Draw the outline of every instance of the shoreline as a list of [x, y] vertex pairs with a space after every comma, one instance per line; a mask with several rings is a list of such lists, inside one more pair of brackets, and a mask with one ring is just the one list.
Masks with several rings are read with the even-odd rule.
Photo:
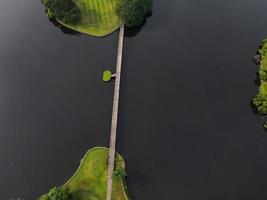
[[[267, 115], [267, 39], [264, 39], [260, 45], [256, 55], [254, 57], [254, 63], [258, 66], [257, 77], [259, 80], [259, 82], [258, 91], [256, 95], [252, 100], [252, 104], [255, 109], [255, 112], [260, 115], [264, 116]], [[264, 129], [266, 129], [267, 131], [267, 120], [263, 125]]]
[[[69, 188], [71, 191], [71, 193], [76, 192], [79, 190], [72, 191], [73, 187], [73, 185], [77, 185], [77, 189], [82, 185], [85, 180], [88, 185], [91, 182], [90, 177], [92, 180], [92, 173], [90, 173], [83, 181], [79, 180], [79, 173], [85, 169], [81, 169], [86, 165], [90, 164], [90, 163], [95, 160], [90, 160], [89, 156], [93, 153], [98, 153], [105, 154], [108, 159], [108, 156], [109, 148], [105, 147], [95, 147], [90, 149], [85, 153], [85, 154], [80, 161], [79, 167], [77, 169], [74, 173], [63, 185], [58, 187], [58, 189]], [[119, 186], [119, 190], [118, 194], [123, 194], [123, 197], [119, 196], [125, 200], [129, 200], [129, 196], [127, 191], [127, 187], [125, 181], [125, 179], [122, 179], [117, 182], [117, 186], [112, 189], [114, 190], [118, 189], [118, 185]], [[117, 160], [116, 161], [116, 166], [118, 166], [124, 170], [126, 170], [126, 168], [125, 159], [118, 153], [116, 153]], [[106, 177], [107, 176], [103, 176], [107, 173], [108, 164], [107, 166], [107, 160], [106, 160], [106, 164], [103, 169], [103, 165], [102, 167], [103, 172], [102, 170], [103, 175], [99, 176], [96, 176], [96, 178], [99, 178], [99, 181], [104, 180], [100, 178]], [[101, 166], [96, 165], [97, 169], [101, 169]], [[103, 181], [106, 183], [107, 179]], [[41, 199], [42, 195], [39, 199]], [[90, 172], [90, 169], [86, 169], [89, 170]], [[94, 185], [94, 183], [91, 184]], [[106, 186], [106, 184], [103, 185]], [[77, 182], [78, 179], [79, 181]]]
[[119, 29], [122, 24], [121, 22], [118, 27], [112, 29], [108, 32], [104, 34], [92, 33], [85, 31], [82, 30], [73, 26], [69, 25], [66, 24], [55, 18], [56, 21], [61, 25], [67, 28], [77, 32], [81, 34], [87, 35], [90, 36], [99, 38], [103, 38], [108, 36], [112, 34]]

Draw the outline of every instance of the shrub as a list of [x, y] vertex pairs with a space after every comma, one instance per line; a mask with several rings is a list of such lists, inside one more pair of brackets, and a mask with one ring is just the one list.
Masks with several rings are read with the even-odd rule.
[[258, 72], [259, 74], [260, 79], [264, 81], [267, 81], [267, 71], [263, 70], [265, 69], [260, 68]]
[[51, 189], [48, 194], [43, 195], [40, 200], [69, 200], [71, 199], [71, 195], [68, 188], [63, 189], [59, 189], [55, 187]]
[[124, 169], [120, 168], [118, 169], [116, 169], [113, 174], [113, 177], [112, 177], [114, 181], [116, 181], [123, 180], [127, 175]]
[[261, 114], [267, 114], [267, 100], [265, 98], [264, 99], [260, 93], [258, 94], [257, 94], [255, 98], [252, 100], [252, 104], [256, 107], [257, 111]]

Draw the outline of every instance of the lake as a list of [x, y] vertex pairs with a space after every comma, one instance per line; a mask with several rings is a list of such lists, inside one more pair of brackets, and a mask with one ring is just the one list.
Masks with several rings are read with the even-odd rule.
[[[126, 159], [128, 176], [127, 185], [131, 198], [138, 200], [153, 200], [157, 199], [172, 200], [249, 200], [253, 199], [262, 200], [267, 199], [267, 134], [262, 127], [263, 119], [252, 112], [249, 101], [257, 92], [258, 87], [254, 84], [258, 67], [251, 62], [261, 40], [267, 36], [267, 2], [263, 0], [199, 0], [155, 0], [154, 12], [141, 29], [128, 31], [125, 43], [117, 149]], [[118, 36], [117, 32], [106, 38], [95, 38], [77, 34], [64, 33], [46, 18], [40, 0], [0, 0], [0, 191], [0, 200], [23, 198], [35, 199], [52, 187], [63, 184], [74, 172], [86, 150], [96, 146], [108, 146], [113, 96], [113, 83], [105, 84], [102, 80], [102, 72], [106, 69], [115, 70]]]

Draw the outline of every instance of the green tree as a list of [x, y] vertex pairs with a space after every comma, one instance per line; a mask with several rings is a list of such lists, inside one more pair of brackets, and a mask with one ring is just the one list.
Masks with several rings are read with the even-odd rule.
[[119, 168], [115, 170], [112, 177], [114, 181], [116, 181], [123, 180], [127, 175], [124, 169], [123, 168]]
[[260, 68], [258, 74], [259, 72], [259, 76], [261, 80], [266, 81], [267, 81], [267, 71], [263, 70], [265, 69]]
[[71, 11], [70, 11], [68, 15], [66, 15], [64, 19], [65, 23], [71, 24], [75, 24], [80, 21], [81, 18], [80, 11], [77, 7], [73, 7]]
[[74, 0], [41, 0], [46, 9], [46, 12], [49, 18], [53, 18], [53, 17], [65, 23], [71, 24], [75, 24], [79, 22], [81, 19], [81, 14], [80, 10], [73, 1]]
[[119, 0], [116, 10], [117, 14], [121, 19], [126, 26], [131, 27], [138, 26], [142, 24], [148, 15], [151, 11], [153, 3], [153, 0]]
[[265, 98], [264, 99], [260, 93], [258, 94], [257, 94], [255, 98], [252, 100], [252, 104], [256, 107], [257, 111], [261, 114], [267, 114], [267, 100]]
[[60, 189], [59, 189], [55, 187], [51, 189], [50, 189], [49, 193], [42, 196], [41, 199], [42, 200], [69, 200], [71, 199], [71, 195], [68, 188]]

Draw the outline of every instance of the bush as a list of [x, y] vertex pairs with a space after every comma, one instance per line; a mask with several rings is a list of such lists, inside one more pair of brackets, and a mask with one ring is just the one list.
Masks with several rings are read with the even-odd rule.
[[116, 170], [115, 170], [113, 174], [113, 177], [112, 177], [114, 181], [116, 181], [123, 180], [127, 175], [124, 169], [120, 168]]
[[256, 107], [257, 111], [261, 114], [267, 114], [267, 100], [260, 95], [260, 94], [261, 93], [257, 94], [255, 98], [252, 100], [252, 104]]
[[117, 5], [116, 11], [118, 16], [122, 19], [123, 22], [126, 26], [131, 27], [138, 26], [142, 24], [148, 15], [151, 11], [153, 3], [153, 0], [120, 0]]
[[63, 189], [59, 189], [55, 187], [51, 189], [48, 194], [43, 195], [40, 199], [41, 200], [69, 200], [71, 199], [71, 195], [68, 188]]
[[260, 79], [264, 81], [267, 81], [267, 71], [264, 70], [260, 68], [258, 72], [259, 74]]
[[46, 12], [49, 18], [53, 18], [53, 17], [63, 22], [63, 23], [72, 24], [77, 24], [81, 19], [81, 13], [79, 9], [76, 5], [72, 0], [42, 0], [43, 5], [46, 7]]

